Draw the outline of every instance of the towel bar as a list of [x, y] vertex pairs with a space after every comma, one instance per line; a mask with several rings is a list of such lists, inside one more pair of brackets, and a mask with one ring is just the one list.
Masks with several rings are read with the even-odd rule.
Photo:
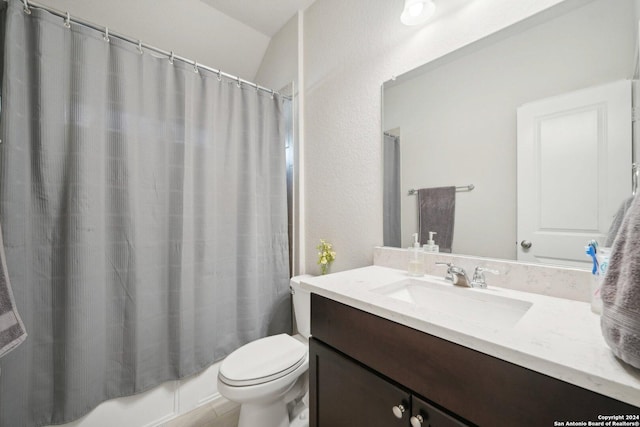
[[[462, 186], [456, 186], [456, 191], [458, 192], [467, 191], [471, 191], [476, 187], [472, 184], [468, 184], [470, 185]], [[408, 195], [416, 195], [418, 192], [419, 191], [415, 189], [411, 189], [408, 191]]]

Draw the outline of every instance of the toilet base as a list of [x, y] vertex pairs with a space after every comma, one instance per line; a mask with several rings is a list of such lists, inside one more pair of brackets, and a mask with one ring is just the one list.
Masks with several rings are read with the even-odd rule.
[[295, 416], [290, 422], [290, 427], [309, 427], [309, 410], [310, 409], [306, 408], [305, 409]]

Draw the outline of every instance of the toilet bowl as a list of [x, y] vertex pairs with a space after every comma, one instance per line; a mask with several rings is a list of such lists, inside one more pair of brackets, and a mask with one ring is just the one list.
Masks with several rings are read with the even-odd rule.
[[[308, 367], [308, 339], [310, 335], [310, 293], [300, 288], [300, 280], [306, 276], [299, 276], [291, 279], [290, 285], [293, 296], [294, 316], [300, 334], [293, 336], [282, 334], [262, 338], [244, 345], [227, 356], [220, 366], [217, 383], [219, 393], [226, 398], [240, 404], [240, 417], [238, 427], [288, 427], [292, 424], [287, 404], [305, 395], [308, 387], [307, 375]], [[300, 425], [299, 418], [294, 425]]]

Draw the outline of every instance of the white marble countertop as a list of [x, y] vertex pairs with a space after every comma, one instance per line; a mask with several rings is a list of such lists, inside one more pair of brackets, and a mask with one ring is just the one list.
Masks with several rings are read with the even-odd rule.
[[[515, 325], [507, 327], [482, 326], [458, 316], [448, 315], [445, 303], [437, 304], [435, 308], [419, 306], [370, 291], [408, 278], [406, 271], [378, 266], [370, 266], [323, 276], [304, 278], [300, 286], [315, 293], [364, 311], [413, 328], [515, 364], [622, 401], [640, 407], [640, 371], [629, 366], [615, 358], [603, 339], [600, 328], [600, 317], [592, 312], [588, 303], [495, 287], [484, 289], [461, 289], [465, 292], [496, 295], [533, 303]], [[426, 276], [418, 279], [453, 287], [440, 277]]]

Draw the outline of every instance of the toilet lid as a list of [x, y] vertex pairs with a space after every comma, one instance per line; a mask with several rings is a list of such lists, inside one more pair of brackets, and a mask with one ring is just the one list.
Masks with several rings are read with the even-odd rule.
[[232, 386], [240, 386], [255, 385], [271, 381], [286, 375], [294, 370], [304, 363], [307, 353], [307, 347], [299, 341], [286, 334], [281, 334], [256, 340], [245, 345], [236, 350], [226, 357], [220, 367], [220, 378], [222, 382]]

